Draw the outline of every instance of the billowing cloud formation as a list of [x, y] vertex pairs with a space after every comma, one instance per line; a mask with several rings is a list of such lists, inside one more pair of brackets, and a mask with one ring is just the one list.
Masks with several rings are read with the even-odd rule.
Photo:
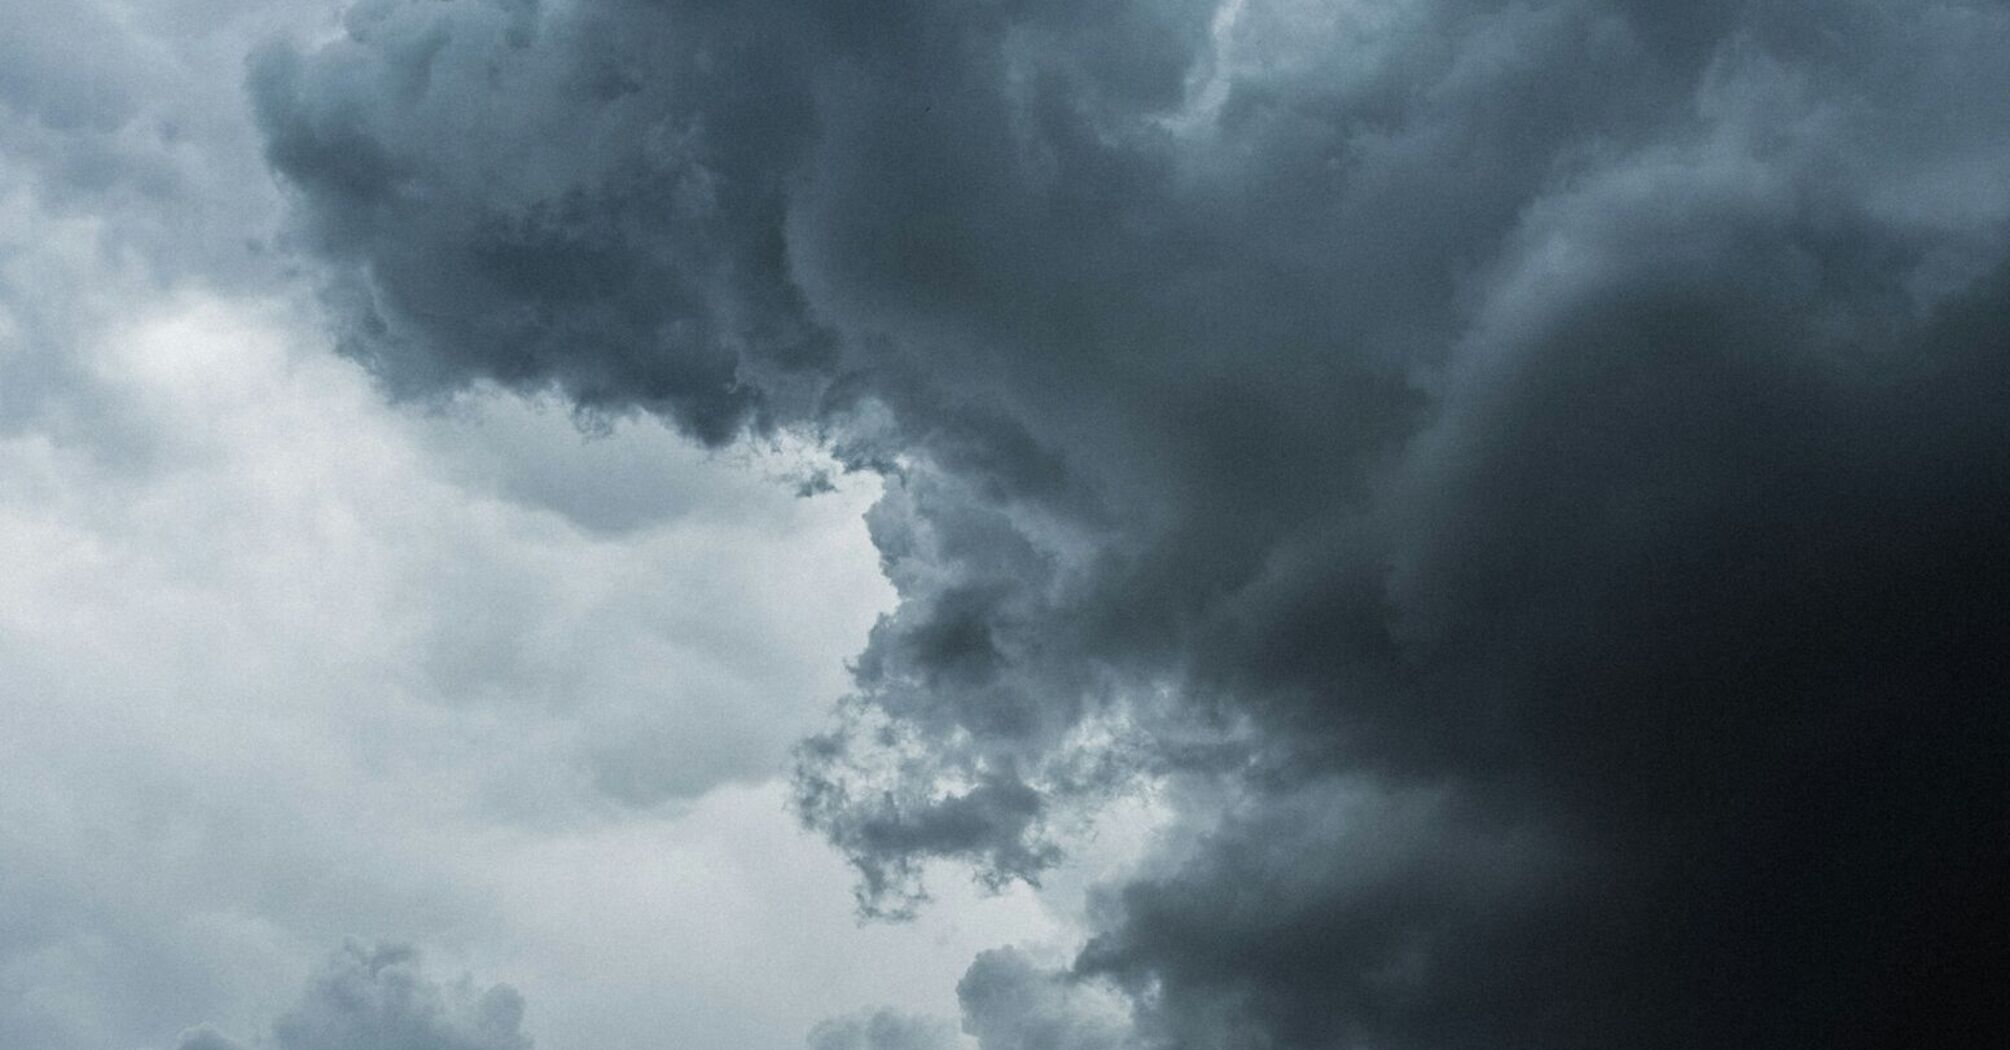
[[[270, 1040], [259, 1044], [277, 1050], [475, 1050], [531, 1050], [532, 1042], [520, 1031], [524, 1010], [523, 999], [508, 985], [495, 985], [479, 992], [465, 981], [444, 987], [424, 974], [414, 950], [399, 946], [366, 947], [352, 943], [336, 954], [313, 980], [297, 1005], [274, 1023]], [[185, 1032], [176, 1050], [240, 1050], [242, 1046], [205, 1025]]]
[[[814, 433], [893, 483], [870, 523], [901, 606], [877, 626], [840, 727], [803, 748], [803, 810], [857, 860], [869, 909], [911, 908], [925, 860], [965, 859], [993, 879], [1035, 879], [1058, 858], [1065, 818], [1141, 777], [1171, 787], [1177, 845], [1099, 898], [1096, 935], [1062, 982], [1114, 981], [1135, 1015], [1100, 1047], [1133, 1038], [1171, 1047], [1887, 1045], [1968, 1029], [2000, 960], [2005, 798], [2000, 538], [2010, 521], [2010, 65], [2010, 10], [1999, 3], [1544, 2], [757, 4], [384, 2], [356, 4], [340, 40], [265, 52], [250, 76], [265, 135], [356, 353], [407, 394], [483, 381], [562, 390], [590, 409], [649, 409], [709, 443], [780, 427]], [[966, 1023], [987, 1045], [1073, 1045], [989, 1034], [1040, 1022], [1045, 997], [966, 998]]]

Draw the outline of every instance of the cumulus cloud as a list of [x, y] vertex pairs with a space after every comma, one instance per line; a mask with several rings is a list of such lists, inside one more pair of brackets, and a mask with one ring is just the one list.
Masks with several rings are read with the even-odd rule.
[[[2010, 303], [2010, 14], [1999, 4], [1533, 2], [788, 4], [379, 2], [355, 5], [336, 39], [264, 51], [249, 78], [267, 148], [352, 352], [407, 394], [486, 382], [563, 392], [588, 411], [651, 410], [710, 444], [785, 430], [815, 437], [889, 486], [871, 528], [901, 605], [873, 632], [840, 726], [802, 749], [803, 811], [857, 859], [868, 908], [907, 912], [928, 859], [968, 860], [995, 879], [1038, 879], [1070, 814], [1144, 778], [1176, 785], [1183, 843], [1111, 889], [1072, 978], [1108, 977], [1129, 991], [1135, 1036], [1179, 1047], [1868, 1045], [1952, 1030], [1987, 1003], [2003, 793], [1998, 538], [2006, 524]], [[1031, 993], [965, 1002], [980, 1039], [1025, 1046], [1049, 999]]]

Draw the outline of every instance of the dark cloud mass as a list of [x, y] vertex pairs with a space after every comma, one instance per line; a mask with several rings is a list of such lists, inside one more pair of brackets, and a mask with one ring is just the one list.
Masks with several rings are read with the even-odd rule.
[[[1148, 777], [1175, 799], [1171, 845], [1128, 881], [1100, 891], [1091, 943], [1064, 972], [987, 954], [964, 980], [965, 1028], [986, 1047], [1610, 1047], [1979, 1045], [2000, 1037], [2005, 949], [2004, 537], [2010, 502], [2010, 8], [2000, 3], [1338, 1], [1193, 3], [385, 2], [355, 4], [339, 40], [266, 50], [249, 80], [269, 149], [354, 353], [411, 396], [483, 380], [562, 390], [591, 411], [654, 411], [705, 442], [801, 430], [890, 482], [870, 526], [901, 603], [875, 630], [837, 728], [802, 748], [803, 812], [856, 859], [868, 910], [912, 908], [926, 860], [961, 859], [993, 879], [1035, 879], [1061, 857], [1071, 819]], [[825, 1046], [929, 1045], [895, 1022], [857, 1021]]]

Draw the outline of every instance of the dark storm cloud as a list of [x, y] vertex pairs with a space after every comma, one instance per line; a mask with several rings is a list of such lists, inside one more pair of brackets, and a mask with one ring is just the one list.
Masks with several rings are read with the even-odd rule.
[[[2010, 517], [2010, 11], [1999, 4], [1366, 2], [1339, 4], [648, 4], [600, 0], [537, 9], [472, 3], [359, 5], [342, 41], [265, 55], [251, 78], [265, 130], [357, 352], [407, 392], [482, 380], [562, 388], [590, 409], [648, 408], [709, 442], [778, 426], [808, 429], [890, 485], [871, 527], [902, 604], [875, 629], [841, 727], [803, 748], [804, 811], [859, 861], [869, 908], [909, 907], [928, 858], [967, 859], [994, 878], [1038, 878], [1070, 813], [1143, 774], [1178, 784], [1184, 845], [1104, 896], [1090, 948], [1051, 988], [1110, 982], [1133, 993], [1135, 1038], [1173, 1047], [1887, 1045], [1954, 1033], [1984, 1005], [2003, 950], [2002, 535]], [[966, 1026], [1001, 1047], [1045, 1008], [1036, 994], [983, 997], [1001, 963], [989, 958], [966, 981]]]
[[[405, 947], [349, 945], [334, 956], [310, 983], [298, 1004], [274, 1022], [269, 1039], [255, 1045], [277, 1050], [531, 1050], [532, 1041], [520, 1031], [524, 1007], [520, 995], [504, 984], [478, 992], [464, 981], [444, 986], [424, 974], [415, 951]], [[175, 1050], [242, 1050], [243, 1045], [204, 1025], [182, 1035]]]
[[342, 264], [330, 291], [355, 324], [349, 344], [399, 390], [417, 393], [482, 377], [523, 388], [555, 381], [584, 406], [651, 408], [713, 444], [757, 420], [788, 376], [827, 359], [826, 335], [810, 320], [784, 265], [780, 225], [784, 185], [809, 142], [809, 101], [793, 69], [801, 62], [778, 14], [752, 6], [744, 19], [635, 4], [583, 4], [566, 16], [539, 21], [534, 3], [440, 4], [362, 3], [348, 10], [345, 39], [310, 57], [277, 47], [254, 62], [252, 86], [274, 165], [302, 190], [314, 245]]

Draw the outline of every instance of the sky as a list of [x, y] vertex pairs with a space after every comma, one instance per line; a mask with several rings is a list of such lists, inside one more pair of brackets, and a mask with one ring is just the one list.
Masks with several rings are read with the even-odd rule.
[[31, 1050], [1365, 1050], [1995, 1045], [2010, 947], [2010, 664], [2010, 567], [2010, 4], [1847, 0], [1112, 0], [15, 0], [0, 7], [0, 1048]]

